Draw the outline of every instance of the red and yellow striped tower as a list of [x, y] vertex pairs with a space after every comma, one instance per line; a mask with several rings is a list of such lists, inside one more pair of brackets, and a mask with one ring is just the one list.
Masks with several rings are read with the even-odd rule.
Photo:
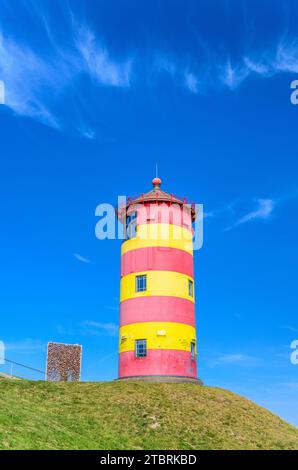
[[118, 217], [122, 223], [126, 223], [131, 237], [123, 242], [121, 253], [120, 325], [119, 340], [119, 379], [165, 380], [198, 382], [196, 363], [196, 345], [193, 252], [192, 240], [193, 234], [192, 224], [196, 216], [194, 207], [160, 189], [161, 182], [160, 178], [153, 178], [153, 190], [134, 199], [130, 199], [126, 205], [119, 210]]

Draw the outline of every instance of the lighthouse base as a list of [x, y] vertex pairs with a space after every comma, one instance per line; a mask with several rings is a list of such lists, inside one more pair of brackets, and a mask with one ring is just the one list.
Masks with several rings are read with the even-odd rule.
[[135, 376], [121, 377], [115, 380], [124, 381], [139, 381], [144, 382], [175, 383], [191, 383], [197, 385], [203, 385], [203, 383], [201, 379], [190, 377], [163, 375], [146, 375], [142, 376]]

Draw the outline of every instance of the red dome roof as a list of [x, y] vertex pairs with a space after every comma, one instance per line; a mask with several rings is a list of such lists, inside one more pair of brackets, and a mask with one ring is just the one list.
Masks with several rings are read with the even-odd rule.
[[184, 207], [191, 212], [192, 220], [196, 220], [196, 210], [195, 205], [187, 202], [186, 198], [179, 198], [160, 189], [160, 186], [162, 182], [161, 178], [156, 177], [152, 180], [153, 188], [149, 192], [141, 194], [140, 196], [135, 196], [127, 199], [127, 203], [125, 204], [117, 210], [117, 216], [121, 222], [126, 216], [127, 212], [130, 207], [136, 204], [155, 203], [161, 203], [163, 202], [171, 204], [178, 204]]

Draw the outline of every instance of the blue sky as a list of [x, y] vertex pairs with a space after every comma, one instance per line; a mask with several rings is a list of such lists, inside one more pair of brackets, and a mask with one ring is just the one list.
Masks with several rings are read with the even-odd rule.
[[0, 79], [5, 83], [6, 105], [0, 107], [0, 130], [1, 258], [0, 337], [7, 345], [7, 358], [45, 369], [45, 345], [49, 340], [83, 344], [83, 380], [113, 380], [117, 374], [117, 332], [119, 292], [120, 240], [98, 241], [95, 236], [95, 207], [102, 202], [116, 204], [118, 195], [134, 195], [150, 189], [157, 161], [164, 189], [205, 205], [204, 247], [195, 253], [199, 375], [206, 384], [224, 387], [248, 397], [298, 426], [298, 367], [290, 363], [290, 343], [298, 337], [297, 307], [297, 244], [298, 166], [297, 155], [298, 107], [290, 102], [290, 82], [298, 78], [298, 5], [293, 1], [118, 1], [60, 1], [0, 0]]

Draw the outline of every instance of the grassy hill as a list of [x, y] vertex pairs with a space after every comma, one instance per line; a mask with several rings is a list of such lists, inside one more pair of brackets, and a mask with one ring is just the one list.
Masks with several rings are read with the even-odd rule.
[[223, 389], [184, 384], [121, 382], [91, 383], [56, 383], [21, 381], [0, 379], [0, 449], [172, 449], [298, 449], [298, 430], [266, 410], [243, 398]]

